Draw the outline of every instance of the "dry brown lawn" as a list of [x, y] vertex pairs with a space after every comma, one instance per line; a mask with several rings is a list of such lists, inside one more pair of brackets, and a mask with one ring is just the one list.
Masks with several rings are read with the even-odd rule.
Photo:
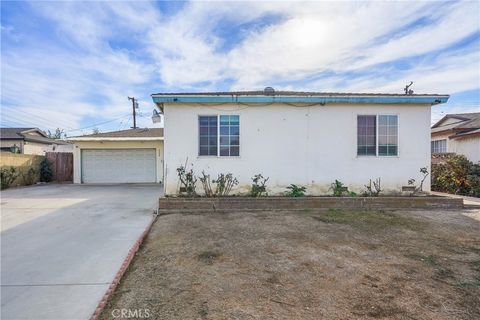
[[102, 315], [102, 319], [112, 319], [113, 309], [148, 309], [151, 319], [367, 319], [480, 319], [480, 232], [479, 211], [465, 210], [465, 212], [439, 211], [353, 212], [349, 211], [257, 212], [242, 212], [226, 214], [175, 214], [159, 217], [138, 254]]

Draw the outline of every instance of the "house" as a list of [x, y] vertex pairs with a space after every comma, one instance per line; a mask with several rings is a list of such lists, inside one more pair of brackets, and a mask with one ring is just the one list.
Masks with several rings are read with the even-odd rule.
[[37, 128], [0, 128], [0, 147], [2, 152], [14, 152], [12, 148], [18, 147], [18, 152], [24, 154], [44, 155], [47, 152], [72, 152], [73, 146], [66, 142], [49, 138], [44, 132]]
[[464, 155], [471, 161], [475, 163], [480, 162], [480, 113], [471, 113], [449, 114], [446, 115], [431, 127], [431, 150], [432, 154], [454, 153]]
[[127, 130], [101, 133], [69, 138], [74, 144], [74, 183], [159, 183], [163, 181], [163, 128], [137, 128]]
[[[152, 94], [153, 101], [164, 115], [164, 183], [165, 195], [177, 194], [180, 185], [176, 169], [186, 163], [197, 175], [204, 171], [214, 177], [220, 173], [232, 173], [240, 183], [233, 192], [247, 193], [252, 183], [251, 177], [259, 173], [269, 178], [267, 185], [270, 194], [282, 194], [290, 184], [306, 186], [310, 195], [331, 194], [330, 185], [337, 179], [356, 192], [362, 192], [371, 179], [381, 178], [381, 186], [385, 193], [397, 192], [412, 178], [419, 181], [421, 177], [420, 168], [430, 166], [430, 128], [431, 106], [447, 102], [449, 95], [421, 94], [364, 94], [277, 91], [267, 87], [264, 91], [195, 93], [164, 93]], [[424, 190], [430, 190], [430, 183], [425, 181]], [[197, 191], [203, 190], [199, 183]]]

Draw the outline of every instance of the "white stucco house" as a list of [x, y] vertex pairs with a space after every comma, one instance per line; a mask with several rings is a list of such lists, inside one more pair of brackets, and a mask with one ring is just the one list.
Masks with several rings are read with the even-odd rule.
[[101, 133], [69, 138], [74, 145], [73, 159], [74, 163], [74, 183], [163, 183], [163, 128], [138, 128], [126, 130]]
[[[177, 194], [179, 184], [176, 168], [185, 164], [199, 174], [204, 170], [213, 177], [220, 173], [231, 173], [240, 181], [234, 192], [247, 192], [252, 182], [251, 178], [258, 173], [269, 178], [267, 186], [270, 194], [281, 194], [291, 183], [306, 186], [310, 195], [332, 194], [328, 187], [337, 178], [354, 191], [362, 192], [366, 183], [379, 177], [385, 193], [400, 191], [410, 178], [420, 180], [419, 168], [430, 165], [431, 154], [430, 143], [430, 128], [431, 106], [447, 102], [449, 95], [419, 94], [360, 94], [277, 91], [267, 87], [265, 91], [194, 93], [161, 93], [152, 95], [152, 99], [164, 116], [164, 172], [163, 177], [165, 194]], [[430, 190], [430, 184], [427, 180], [423, 190]], [[202, 189], [198, 182], [198, 192]]]
[[471, 113], [449, 114], [446, 115], [431, 127], [431, 151], [435, 154], [454, 153], [466, 156], [469, 160], [475, 163], [480, 162], [480, 113]]

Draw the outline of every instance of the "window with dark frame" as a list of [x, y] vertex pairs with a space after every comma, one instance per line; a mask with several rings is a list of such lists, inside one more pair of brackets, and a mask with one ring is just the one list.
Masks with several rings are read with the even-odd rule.
[[376, 156], [376, 115], [358, 115], [357, 118], [357, 155], [364, 156]]
[[218, 152], [218, 133], [217, 116], [199, 116], [199, 156], [217, 156]]
[[398, 156], [398, 115], [357, 115], [357, 156]]
[[219, 156], [223, 157], [234, 156], [239, 156], [240, 141], [239, 132], [239, 115], [221, 115], [219, 116], [199, 116], [199, 156]]

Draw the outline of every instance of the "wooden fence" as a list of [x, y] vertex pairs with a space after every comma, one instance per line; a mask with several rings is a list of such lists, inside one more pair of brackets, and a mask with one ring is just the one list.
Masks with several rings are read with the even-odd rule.
[[52, 165], [53, 177], [52, 181], [63, 182], [73, 182], [73, 153], [61, 152], [46, 152], [45, 155]]

